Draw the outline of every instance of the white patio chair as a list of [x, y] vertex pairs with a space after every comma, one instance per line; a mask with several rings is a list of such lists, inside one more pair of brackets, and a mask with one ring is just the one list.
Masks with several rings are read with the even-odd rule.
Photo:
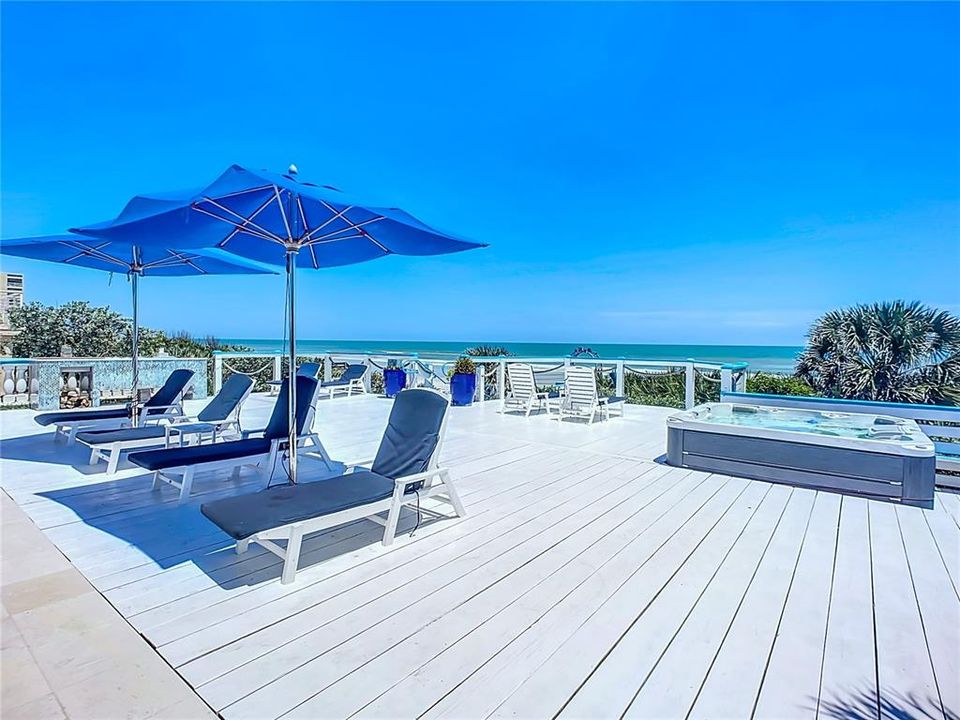
[[597, 390], [595, 370], [591, 367], [579, 366], [569, 366], [565, 373], [565, 386], [566, 392], [557, 404], [557, 419], [562, 421], [564, 417], [586, 418], [591, 425], [597, 417], [609, 419], [611, 406], [616, 406], [620, 409], [618, 414], [622, 416], [625, 397], [600, 397]]
[[505, 366], [510, 389], [509, 393], [505, 393], [501, 408], [501, 413], [514, 412], [522, 412], [528, 417], [534, 408], [543, 408], [549, 394], [537, 390], [535, 376], [532, 366], [525, 363], [510, 363]]

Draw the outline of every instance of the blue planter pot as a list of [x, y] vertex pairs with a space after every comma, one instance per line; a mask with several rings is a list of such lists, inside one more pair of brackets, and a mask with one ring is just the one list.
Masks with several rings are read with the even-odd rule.
[[466, 406], [472, 404], [476, 388], [476, 374], [458, 374], [451, 375], [450, 385], [453, 406]]
[[407, 377], [406, 372], [401, 369], [385, 369], [383, 373], [384, 377], [384, 383], [385, 395], [391, 398], [395, 396], [406, 387]]

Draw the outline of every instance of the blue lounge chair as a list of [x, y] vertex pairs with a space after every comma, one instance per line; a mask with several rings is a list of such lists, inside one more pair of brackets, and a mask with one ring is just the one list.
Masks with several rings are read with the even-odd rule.
[[[202, 513], [237, 541], [237, 553], [245, 553], [250, 542], [256, 542], [284, 560], [281, 583], [293, 582], [298, 566], [303, 536], [366, 517], [385, 526], [382, 543], [389, 546], [393, 541], [401, 508], [406, 505], [419, 505], [424, 498], [435, 497], [450, 504], [458, 516], [465, 516], [465, 512], [447, 469], [440, 466], [438, 460], [446, 427], [448, 400], [430, 389], [402, 390], [396, 397], [381, 444], [368, 470], [363, 463], [352, 465], [353, 471], [338, 477], [310, 483], [269, 488], [259, 492], [216, 500], [201, 505]], [[276, 543], [286, 540], [285, 548]]]
[[240, 429], [240, 413], [242, 405], [249, 395], [254, 385], [253, 379], [246, 375], [236, 373], [229, 376], [219, 391], [194, 418], [183, 416], [166, 425], [156, 424], [134, 428], [82, 431], [75, 436], [79, 442], [91, 448], [90, 464], [94, 466], [101, 458], [107, 462], [107, 475], [116, 472], [122, 452], [146, 447], [169, 446], [173, 437], [181, 444], [184, 437], [192, 436], [201, 440], [204, 435], [209, 434], [212, 442], [216, 442], [220, 434], [233, 428]]
[[333, 380], [322, 382], [320, 386], [321, 390], [329, 392], [329, 398], [333, 398], [335, 392], [340, 391], [345, 391], [349, 397], [355, 390], [362, 394], [367, 392], [363, 380], [367, 372], [367, 366], [364, 364], [349, 364], [340, 377]]
[[[288, 397], [287, 381], [284, 381], [268, 423], [264, 429], [241, 432], [241, 439], [211, 444], [167, 448], [135, 452], [129, 455], [129, 461], [154, 473], [153, 488], [158, 489], [162, 481], [180, 489], [179, 499], [182, 503], [190, 497], [195, 472], [231, 468], [235, 478], [243, 465], [255, 466], [269, 483], [276, 468], [281, 452], [287, 450], [288, 440]], [[330, 467], [330, 459], [317, 436], [312, 430], [317, 379], [296, 376], [297, 388], [296, 422], [299, 437], [297, 452], [308, 450], [318, 455]]]
[[[317, 378], [321, 369], [321, 364], [310, 362], [305, 362], [298, 366], [296, 375], [313, 378]], [[272, 380], [267, 383], [271, 388], [271, 392], [279, 391], [279, 389], [283, 382], [282, 380]]]
[[[120, 405], [89, 410], [48, 412], [37, 415], [34, 420], [42, 426], [55, 426], [54, 441], [62, 435], [66, 438], [68, 444], [73, 444], [78, 432], [82, 430], [109, 427], [124, 427], [131, 424], [132, 414], [132, 405]], [[193, 370], [179, 369], [171, 373], [162, 387], [153, 394], [139, 409], [139, 426], [183, 416], [182, 396], [194, 374]]]

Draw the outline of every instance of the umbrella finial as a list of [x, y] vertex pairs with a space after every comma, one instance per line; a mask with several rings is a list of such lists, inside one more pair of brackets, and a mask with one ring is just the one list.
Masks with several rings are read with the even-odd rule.
[[298, 174], [298, 169], [296, 165], [292, 163], [291, 163], [288, 168], [288, 174], [290, 175], [294, 175]]

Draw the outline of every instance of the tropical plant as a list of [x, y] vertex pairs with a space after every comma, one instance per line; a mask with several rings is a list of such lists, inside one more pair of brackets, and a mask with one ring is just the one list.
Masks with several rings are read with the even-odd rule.
[[468, 356], [477, 357], [490, 357], [509, 356], [513, 354], [510, 350], [503, 346], [485, 345], [480, 345], [469, 348], [465, 351]]
[[467, 374], [471, 375], [476, 373], [476, 364], [469, 357], [463, 356], [458, 358], [454, 364], [452, 369], [451, 374]]
[[746, 387], [747, 392], [754, 393], [795, 396], [810, 396], [814, 394], [813, 388], [804, 380], [795, 376], [759, 371], [747, 378]]
[[[468, 356], [475, 357], [503, 357], [510, 356], [513, 354], [507, 347], [491, 345], [479, 345], [469, 348], [465, 351]], [[497, 363], [489, 362], [484, 363], [480, 363], [484, 371], [485, 383], [485, 399], [491, 399], [497, 395], [496, 379]]]
[[35, 301], [10, 310], [10, 326], [18, 332], [12, 341], [12, 354], [19, 357], [50, 357], [59, 356], [63, 347], [69, 347], [74, 355], [97, 357], [129, 355], [129, 321], [120, 314], [107, 307], [95, 307], [86, 302], [75, 301], [59, 306], [47, 306]]
[[816, 321], [809, 332], [806, 347], [799, 357], [796, 375], [810, 385], [816, 393], [829, 397], [929, 404], [960, 404], [960, 318], [948, 312], [912, 302], [895, 301], [856, 306], [829, 312]]
[[[47, 306], [35, 301], [10, 310], [10, 325], [18, 331], [12, 342], [12, 353], [19, 357], [57, 357], [65, 346], [69, 347], [74, 355], [80, 357], [125, 357], [130, 355], [132, 344], [132, 327], [129, 319], [107, 307], [96, 307], [86, 302], [74, 301], [58, 306]], [[161, 351], [175, 357], [211, 357], [214, 350], [241, 351], [250, 349], [239, 346], [224, 345], [212, 336], [197, 340], [185, 332], [168, 333], [158, 330], [140, 327], [138, 338], [141, 357], [153, 357]], [[208, 367], [208, 385], [213, 387], [212, 362]], [[262, 360], [250, 360], [247, 364], [251, 368]], [[243, 361], [237, 358], [236, 365], [243, 365]]]

